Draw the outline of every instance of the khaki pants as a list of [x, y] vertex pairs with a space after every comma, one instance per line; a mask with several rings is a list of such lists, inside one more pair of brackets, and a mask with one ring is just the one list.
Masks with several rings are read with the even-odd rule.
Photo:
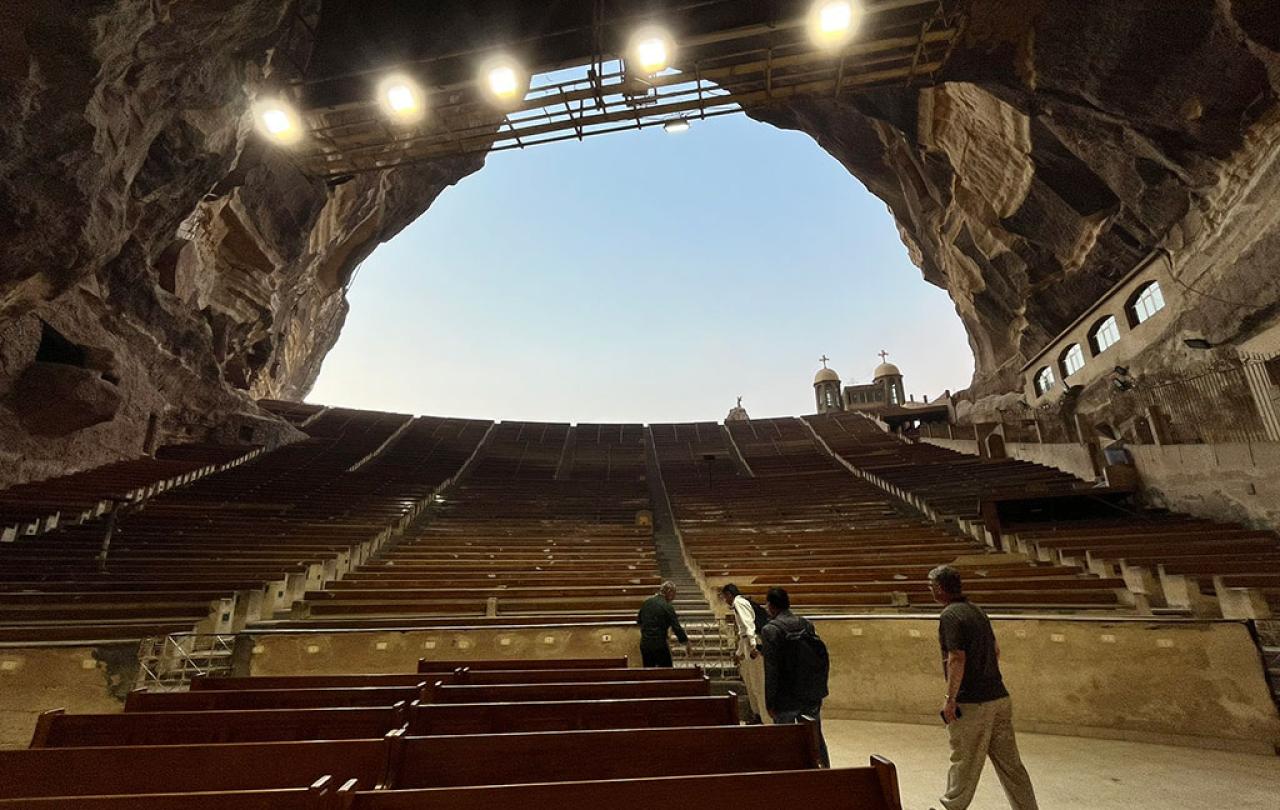
[[940, 803], [947, 810], [964, 810], [972, 803], [987, 757], [991, 760], [1013, 810], [1038, 810], [1033, 788], [1026, 770], [1021, 761], [1016, 744], [1012, 722], [1012, 705], [1009, 697], [996, 700], [982, 703], [960, 703], [959, 707], [962, 716], [948, 726], [951, 750], [951, 762], [946, 791]]
[[748, 653], [739, 653], [738, 668], [746, 687], [748, 701], [753, 712], [761, 717], [762, 722], [767, 725], [773, 724], [765, 705], [765, 679], [762, 653], [757, 655], [753, 660]]

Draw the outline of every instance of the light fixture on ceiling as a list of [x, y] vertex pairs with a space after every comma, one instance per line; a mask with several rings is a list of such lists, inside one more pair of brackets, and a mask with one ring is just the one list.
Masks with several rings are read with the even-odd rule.
[[828, 49], [838, 48], [850, 40], [856, 32], [862, 16], [862, 10], [859, 4], [851, 0], [817, 0], [811, 8], [808, 25], [811, 39], [820, 47]]
[[421, 87], [411, 78], [402, 74], [393, 74], [380, 81], [378, 92], [379, 102], [386, 116], [396, 123], [403, 124], [412, 124], [422, 119], [426, 111], [425, 95]]
[[486, 61], [481, 70], [482, 80], [485, 91], [492, 101], [503, 106], [512, 105], [522, 101], [528, 91], [529, 83], [529, 75], [516, 60], [508, 56], [500, 55]]
[[690, 129], [690, 122], [684, 118], [675, 118], [664, 122], [663, 127], [664, 131], [671, 134], [683, 133]]
[[653, 25], [638, 30], [633, 36], [628, 49], [627, 66], [632, 72], [644, 75], [654, 75], [670, 67], [675, 52], [674, 39], [664, 30]]
[[281, 99], [261, 99], [254, 103], [253, 113], [256, 126], [259, 132], [275, 143], [285, 146], [294, 145], [302, 139], [304, 132], [300, 117], [291, 105]]

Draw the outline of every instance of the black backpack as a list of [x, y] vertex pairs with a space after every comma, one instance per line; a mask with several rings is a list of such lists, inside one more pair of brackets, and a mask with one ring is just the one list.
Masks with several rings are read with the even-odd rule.
[[771, 620], [765, 608], [755, 602], [748, 597], [745, 597], [753, 609], [755, 620], [755, 632], [757, 636], [762, 632], [764, 628]]
[[787, 691], [798, 693], [809, 699], [821, 699], [827, 697], [830, 664], [829, 653], [825, 644], [817, 635], [814, 626], [806, 620], [801, 630], [784, 634], [780, 645], [779, 668], [782, 683]]

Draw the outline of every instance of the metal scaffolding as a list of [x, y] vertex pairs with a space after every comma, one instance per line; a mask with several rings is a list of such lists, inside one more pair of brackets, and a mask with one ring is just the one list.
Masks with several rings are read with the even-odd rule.
[[964, 22], [948, 0], [883, 0], [868, 4], [862, 31], [854, 41], [835, 53], [819, 49], [810, 43], [803, 19], [705, 33], [679, 43], [680, 55], [674, 68], [650, 77], [631, 74], [618, 56], [599, 52], [577, 64], [542, 66], [534, 70], [546, 80], [532, 87], [523, 102], [503, 111], [493, 107], [474, 82], [428, 89], [426, 120], [410, 127], [395, 127], [380, 113], [376, 99], [358, 99], [342, 104], [302, 109], [310, 138], [293, 156], [300, 167], [312, 175], [332, 179], [453, 156], [504, 150], [663, 125], [676, 120], [706, 119], [802, 97], [832, 98], [888, 85], [928, 84], [943, 67]]

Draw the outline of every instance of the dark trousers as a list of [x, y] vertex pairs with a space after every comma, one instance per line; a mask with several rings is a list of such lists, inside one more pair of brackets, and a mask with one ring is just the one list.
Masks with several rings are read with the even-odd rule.
[[641, 646], [643, 666], [647, 668], [658, 667], [665, 667], [669, 668], [673, 667], [673, 661], [670, 648], [665, 646], [658, 648], [649, 648]]
[[821, 703], [807, 710], [787, 711], [776, 712], [775, 719], [777, 724], [794, 724], [802, 722], [802, 716], [806, 716], [812, 719], [815, 724], [819, 745], [820, 764], [825, 768], [830, 768], [830, 760], [825, 738], [822, 731], [820, 715]]

